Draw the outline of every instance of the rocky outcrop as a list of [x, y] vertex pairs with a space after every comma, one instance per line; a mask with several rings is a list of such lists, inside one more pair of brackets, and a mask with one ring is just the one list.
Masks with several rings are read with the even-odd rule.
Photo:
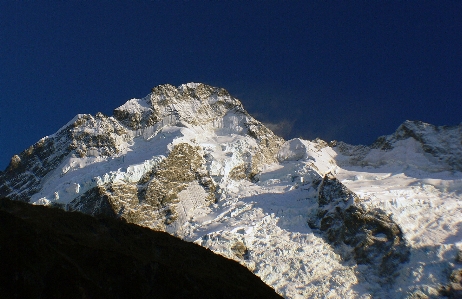
[[450, 272], [448, 284], [442, 287], [440, 291], [441, 295], [451, 299], [462, 298], [462, 249], [458, 249], [455, 261], [455, 265], [453, 265], [453, 269], [448, 272]]
[[439, 160], [439, 162], [447, 165], [450, 170], [462, 171], [462, 124], [457, 126], [437, 126], [420, 121], [406, 121], [399, 127], [395, 133], [387, 138], [388, 143], [392, 144], [397, 141], [412, 138], [420, 144], [423, 151]]
[[231, 248], [231, 250], [235, 255], [237, 258], [242, 259], [248, 259], [249, 257], [249, 251], [243, 242], [239, 241], [237, 241]]
[[21, 153], [13, 156], [9, 165], [5, 171], [0, 174], [0, 196], [8, 196], [12, 199], [21, 201], [28, 202], [31, 196], [40, 190], [41, 186], [41, 181], [44, 176], [54, 169], [70, 154], [71, 150], [63, 140], [70, 138], [70, 133], [66, 130], [62, 130], [52, 137], [45, 137]]
[[204, 161], [199, 152], [200, 148], [192, 146], [186, 143], [180, 143], [175, 146], [166, 159], [162, 161], [156, 169], [143, 180], [148, 180], [144, 185], [140, 186], [140, 193], [145, 196], [140, 200], [157, 209], [164, 212], [165, 216], [164, 224], [167, 226], [178, 219], [177, 204], [179, 200], [178, 195], [181, 191], [185, 190], [193, 181], [197, 182], [204, 190], [204, 194], [208, 194], [206, 200], [209, 204], [215, 202], [215, 194], [216, 186], [204, 167]]
[[451, 299], [462, 298], [462, 268], [460, 268], [452, 271], [449, 278], [449, 284], [443, 287], [441, 291], [440, 290], [441, 295]]
[[107, 218], [94, 218], [77, 212], [66, 212], [53, 208], [25, 204], [0, 198], [0, 266], [0, 292], [3, 298], [282, 298], [275, 291], [265, 284], [248, 270], [234, 261], [225, 258], [195, 244], [183, 241], [162, 232], [157, 232], [138, 226]]
[[178, 88], [168, 84], [158, 86], [152, 89], [152, 93], [143, 99], [133, 99], [114, 110], [114, 117], [122, 123], [133, 130], [143, 129], [153, 126], [151, 130], [155, 132], [165, 125], [188, 126], [199, 126], [226, 134], [250, 135], [257, 143], [258, 147], [253, 153], [249, 163], [244, 163], [243, 169], [236, 169], [232, 177], [254, 179], [263, 164], [276, 162], [276, 155], [284, 140], [277, 136], [260, 122], [256, 120], [247, 113], [239, 100], [231, 96], [225, 89], [213, 87], [198, 83], [181, 84]]
[[318, 203], [319, 207], [316, 215], [309, 223], [312, 228], [319, 229], [328, 241], [346, 261], [353, 259], [359, 264], [369, 265], [371, 270], [383, 278], [382, 284], [393, 282], [400, 264], [409, 260], [410, 251], [404, 239], [402, 231], [397, 224], [389, 216], [379, 209], [368, 211], [361, 207], [359, 197], [347, 188], [329, 173], [324, 176], [318, 187]]
[[[352, 145], [339, 141], [332, 141], [329, 145], [335, 150], [339, 152], [342, 155], [348, 158], [347, 162], [344, 164], [351, 165], [363, 166], [367, 166], [371, 163], [363, 159], [370, 153], [371, 149], [370, 147], [362, 145]], [[343, 161], [338, 161], [338, 164], [341, 166]]]
[[[276, 161], [275, 156], [283, 140], [277, 136], [245, 111], [240, 101], [233, 97], [224, 89], [197, 83], [190, 83], [176, 87], [166, 84], [155, 87], [149, 95], [142, 99], [133, 99], [114, 110], [114, 117], [108, 117], [100, 113], [94, 116], [86, 114], [77, 116], [55, 134], [44, 138], [20, 154], [14, 156], [5, 172], [0, 173], [0, 196], [7, 196], [13, 199], [28, 202], [33, 195], [42, 191], [44, 186], [43, 178], [53, 171], [60, 172], [61, 177], [80, 167], [80, 161], [88, 158], [100, 161], [117, 158], [123, 159], [121, 151], [141, 135], [145, 140], [157, 135], [163, 128], [171, 126], [197, 128], [224, 135], [235, 134], [254, 140], [246, 148], [244, 154], [235, 156], [238, 162], [229, 173], [230, 179], [246, 179], [256, 181], [262, 165]], [[171, 155], [157, 171], [155, 176], [146, 175], [144, 182], [130, 182], [132, 186], [125, 185], [126, 193], [124, 203], [119, 205], [115, 195], [121, 187], [119, 182], [105, 181], [76, 195], [69, 207], [92, 213], [107, 212], [107, 207], [112, 207], [116, 214], [120, 214], [120, 210], [127, 211], [128, 207], [141, 205], [145, 208], [150, 206], [167, 210], [168, 217], [175, 218], [174, 209], [167, 207], [177, 193], [184, 189], [188, 182], [198, 181], [209, 195], [210, 200], [214, 199], [215, 186], [219, 180], [217, 176], [224, 176], [228, 174], [222, 171], [215, 175], [215, 183], [204, 169], [194, 166], [191, 170], [189, 164], [174, 166], [171, 162], [178, 151], [179, 147], [172, 151]], [[57, 201], [55, 205], [61, 205], [58, 195], [46, 194], [40, 204]], [[211, 155], [205, 155], [205, 161], [200, 157], [201, 164], [217, 163]], [[173, 182], [170, 177], [175, 172], [178, 176]], [[159, 170], [162, 166], [168, 168], [171, 172]]]
[[185, 219], [179, 219], [177, 208], [179, 201], [178, 194], [194, 182], [203, 189], [205, 206], [215, 202], [215, 196], [216, 186], [204, 167], [204, 161], [198, 147], [194, 147], [187, 143], [180, 143], [175, 145], [167, 157], [137, 182], [119, 182], [109, 183], [95, 187], [73, 200], [67, 208], [71, 210], [80, 211], [95, 216], [106, 216], [120, 218], [128, 222], [146, 226], [158, 230], [165, 231], [167, 226], [178, 220], [185, 221]]
[[113, 118], [105, 116], [101, 113], [98, 113], [94, 116], [88, 114], [80, 115], [70, 127], [69, 132], [68, 144], [69, 149], [73, 151], [77, 157], [96, 156], [112, 156], [119, 153], [119, 145], [125, 141], [129, 141], [131, 138], [128, 134], [128, 130], [125, 128]]
[[239, 111], [247, 115], [240, 101], [234, 98], [224, 89], [210, 86], [198, 83], [190, 83], [179, 86], [178, 88], [169, 84], [160, 85], [153, 88], [151, 94], [142, 99], [133, 99], [113, 111], [114, 117], [130, 129], [135, 130], [155, 125], [160, 122], [164, 124], [171, 123], [186, 123], [192, 125], [204, 125], [223, 117], [231, 110]]
[[78, 157], [83, 158], [89, 156], [113, 156], [119, 152], [118, 145], [129, 139], [126, 129], [113, 119], [98, 112], [97, 116], [85, 115], [79, 115], [53, 135], [45, 137], [18, 155], [13, 156], [11, 161], [5, 172], [0, 173], [0, 196], [7, 196], [12, 199], [28, 202], [31, 196], [39, 191], [42, 186], [42, 180], [46, 175], [54, 170], [66, 159], [70, 157]]

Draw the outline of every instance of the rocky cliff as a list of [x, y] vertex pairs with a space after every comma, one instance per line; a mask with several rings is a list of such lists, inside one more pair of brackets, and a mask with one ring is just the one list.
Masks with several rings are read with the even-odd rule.
[[[219, 184], [225, 180], [242, 179], [254, 180], [262, 165], [276, 161], [275, 157], [282, 140], [246, 112], [240, 102], [223, 89], [190, 82], [177, 88], [168, 84], [155, 87], [147, 97], [140, 99], [132, 99], [114, 110], [114, 116], [108, 117], [100, 113], [96, 115], [78, 115], [56, 133], [41, 140], [20, 154], [14, 156], [5, 172], [0, 175], [0, 194], [16, 200], [61, 206], [66, 209], [80, 211], [93, 215], [103, 214], [120, 217], [130, 222], [147, 226], [159, 230], [166, 230], [169, 224], [169, 230], [175, 232], [178, 225], [174, 222], [182, 215], [178, 195], [181, 191], [191, 188], [204, 195], [205, 200], [200, 200], [199, 205], [208, 206], [218, 198]], [[217, 140], [223, 136], [235, 136], [236, 142], [226, 143]], [[201, 146], [199, 142], [200, 136], [212, 139]], [[92, 172], [80, 175], [82, 168], [92, 168]], [[136, 153], [138, 147], [144, 147], [138, 151], [151, 151], [143, 154]], [[223, 156], [214, 152], [217, 145]], [[97, 167], [102, 164], [110, 164], [103, 167]]]

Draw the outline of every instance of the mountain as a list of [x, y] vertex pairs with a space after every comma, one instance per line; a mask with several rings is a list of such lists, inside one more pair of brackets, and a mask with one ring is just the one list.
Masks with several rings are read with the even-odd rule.
[[418, 121], [406, 121], [392, 135], [379, 137], [371, 146], [355, 146], [335, 141], [293, 139], [285, 141], [247, 113], [240, 102], [223, 89], [196, 83], [189, 83], [177, 87], [166, 85], [156, 86], [146, 98], [130, 100], [114, 110], [113, 116], [97, 115], [78, 115], [54, 134], [44, 138], [23, 152], [13, 157], [8, 167], [0, 176], [0, 195], [33, 204], [57, 206], [69, 211], [79, 211], [90, 215], [117, 218], [159, 231], [164, 231], [240, 262], [283, 296], [289, 298], [397, 298], [452, 295], [458, 292], [457, 270], [461, 268], [462, 232], [462, 189], [461, 156], [462, 126], [438, 127]]

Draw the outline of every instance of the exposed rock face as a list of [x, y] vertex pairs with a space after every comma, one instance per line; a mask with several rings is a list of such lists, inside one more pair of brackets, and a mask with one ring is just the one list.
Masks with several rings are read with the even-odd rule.
[[353, 258], [359, 264], [369, 265], [379, 276], [384, 278], [383, 283], [392, 283], [399, 265], [409, 260], [410, 251], [406, 244], [401, 230], [397, 224], [393, 222], [389, 215], [378, 209], [367, 211], [360, 206], [360, 198], [330, 174], [326, 174], [318, 188], [318, 203], [319, 207], [315, 218], [310, 220], [310, 226], [321, 230], [328, 240], [345, 260]]
[[443, 286], [441, 290], [440, 289], [440, 294], [448, 298], [462, 298], [462, 249], [458, 249], [455, 260], [455, 266], [454, 264], [449, 276], [449, 282], [447, 285]]
[[450, 276], [449, 283], [447, 286], [445, 286], [441, 292], [442, 295], [452, 299], [461, 298], [462, 298], [462, 268], [458, 268], [458, 269], [453, 270]]
[[249, 254], [249, 252], [245, 245], [245, 244], [240, 241], [237, 241], [231, 248], [232, 252], [233, 251], [237, 258], [242, 259], [247, 259]]
[[412, 138], [419, 142], [424, 152], [438, 159], [440, 163], [442, 162], [447, 165], [448, 165], [451, 170], [462, 171], [462, 124], [457, 126], [436, 126], [420, 121], [405, 121], [392, 136], [387, 138], [388, 143], [392, 144], [397, 141]]
[[61, 138], [69, 138], [68, 133], [64, 132], [59, 132], [56, 137], [52, 138], [45, 137], [29, 148], [18, 155], [13, 156], [9, 165], [5, 171], [0, 174], [1, 178], [0, 193], [3, 196], [8, 196], [13, 199], [28, 202], [30, 197], [40, 190], [40, 186], [41, 178], [53, 169], [58, 166], [61, 161], [69, 154], [70, 150], [65, 144], [60, 143]]
[[118, 145], [128, 139], [127, 132], [118, 122], [99, 113], [95, 117], [88, 115], [78, 115], [69, 123], [55, 134], [43, 138], [23, 152], [13, 157], [5, 172], [0, 173], [0, 196], [7, 196], [13, 199], [28, 202], [33, 194], [41, 190], [43, 177], [58, 167], [63, 161], [71, 156], [79, 157], [94, 156], [111, 156], [117, 154], [119, 151]]
[[3, 298], [281, 298], [267, 285], [238, 263], [215, 254], [195, 244], [182, 241], [163, 232], [157, 232], [138, 226], [107, 218], [98, 219], [79, 213], [72, 213], [52, 208], [37, 206], [1, 199], [0, 204], [0, 273], [0, 291]]
[[367, 166], [371, 164], [363, 159], [371, 152], [371, 148], [367, 146], [361, 145], [352, 145], [339, 141], [340, 142], [334, 141], [329, 144], [334, 148], [334, 149], [344, 156], [348, 157], [348, 160], [344, 164], [348, 165]]
[[128, 131], [124, 127], [111, 117], [107, 117], [100, 113], [95, 116], [86, 114], [84, 115], [79, 115], [75, 122], [70, 126], [72, 127], [69, 131], [72, 137], [69, 145], [69, 149], [73, 150], [78, 157], [95, 156], [112, 156], [120, 152], [118, 145], [124, 141], [129, 140]]
[[102, 215], [122, 218], [128, 222], [146, 226], [158, 230], [163, 230], [178, 219], [177, 207], [179, 202], [178, 194], [194, 182], [204, 191], [204, 204], [207, 205], [214, 202], [216, 187], [214, 182], [205, 169], [205, 162], [199, 152], [199, 148], [191, 146], [187, 143], [181, 143], [174, 146], [168, 156], [149, 172], [144, 175], [139, 181], [132, 183], [124, 182], [110, 183], [95, 187], [73, 200], [67, 209], [79, 211], [96, 216]]
[[[168, 84], [155, 87], [149, 95], [142, 99], [132, 99], [114, 110], [114, 117], [107, 117], [100, 113], [96, 115], [79, 115], [52, 136], [46, 137], [24, 152], [14, 156], [7, 170], [0, 174], [0, 195], [27, 202], [56, 205], [66, 209], [80, 211], [93, 215], [103, 215], [122, 218], [127, 221], [160, 230], [172, 230], [176, 221], [186, 221], [184, 213], [177, 214], [182, 204], [177, 194], [190, 187], [204, 195], [204, 200], [193, 204], [206, 207], [220, 196], [216, 192], [221, 181], [230, 180], [257, 180], [261, 166], [276, 161], [276, 155], [283, 141], [245, 111], [240, 101], [230, 95], [225, 89], [190, 82], [177, 88]], [[240, 136], [235, 143], [229, 143], [223, 150], [232, 159], [214, 156], [206, 146], [200, 146], [191, 136], [175, 143], [171, 141], [165, 158], [165, 149], [156, 155], [146, 156], [143, 166], [129, 167], [124, 173], [121, 167], [132, 146], [141, 143], [171, 135], [165, 128], [183, 128], [192, 134], [206, 130], [211, 134]], [[96, 174], [78, 179], [79, 170], [86, 165], [94, 165]], [[60, 175], [63, 187], [53, 187], [44, 180], [46, 176], [52, 177]], [[97, 167], [97, 163], [113, 161], [114, 168], [103, 169]], [[206, 140], [201, 143], [210, 144]]]
[[239, 100], [232, 97], [226, 90], [209, 86], [202, 84], [190, 83], [181, 86], [178, 88], [168, 84], [158, 86], [152, 89], [152, 93], [143, 99], [139, 100], [135, 99], [131, 100], [114, 110], [114, 117], [132, 130], [135, 130], [154, 125], [160, 122], [164, 124], [178, 122], [182, 122], [193, 125], [201, 125], [208, 124], [216, 120], [223, 117], [231, 110], [241, 111], [242, 113], [246, 113]]
[[133, 130], [153, 126], [151, 130], [155, 132], [166, 125], [193, 126], [200, 126], [207, 129], [213, 129], [232, 134], [247, 134], [257, 141], [259, 148], [254, 154], [251, 170], [255, 172], [262, 163], [276, 162], [275, 156], [283, 140], [275, 135], [261, 123], [250, 116], [243, 107], [240, 101], [233, 97], [224, 89], [196, 83], [188, 83], [177, 88], [168, 84], [155, 87], [150, 95], [140, 100], [135, 99], [131, 100], [114, 110], [114, 117]]

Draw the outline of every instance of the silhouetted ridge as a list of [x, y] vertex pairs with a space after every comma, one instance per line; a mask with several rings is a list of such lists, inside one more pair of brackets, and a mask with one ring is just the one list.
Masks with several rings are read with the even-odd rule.
[[215, 254], [210, 251], [195, 244], [182, 241], [163, 232], [157, 232], [139, 226], [108, 218], [97, 219], [77, 212], [66, 212], [59, 209], [31, 205], [5, 199], [0, 199], [0, 293], [3, 298], [280, 298], [271, 288], [238, 263]]

